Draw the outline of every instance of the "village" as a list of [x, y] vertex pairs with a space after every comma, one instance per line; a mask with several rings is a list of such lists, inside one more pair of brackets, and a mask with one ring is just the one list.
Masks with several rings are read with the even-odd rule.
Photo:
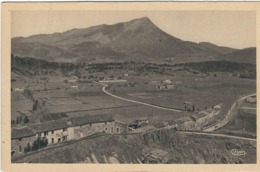
[[[232, 79], [235, 84], [239, 79], [220, 73], [216, 79], [216, 73], [206, 74], [190, 72], [192, 73], [183, 72], [175, 76], [167, 76], [162, 77], [156, 74], [137, 74], [133, 72], [128, 72], [124, 73], [95, 73], [95, 75], [79, 76], [72, 73], [62, 77], [58, 74], [53, 73], [50, 75], [32, 78], [13, 73], [11, 90], [12, 98], [12, 113], [11, 124], [12, 128], [11, 141], [11, 154], [13, 159], [44, 149], [44, 150], [79, 140], [108, 135], [123, 135], [142, 134], [164, 129], [170, 130], [174, 132], [185, 131], [204, 131], [211, 128], [225, 117], [232, 103], [236, 102], [236, 97], [231, 97], [228, 103], [224, 104], [225, 100], [217, 96], [212, 99], [206, 96], [206, 100], [201, 100], [198, 95], [203, 94], [198, 88], [216, 84], [220, 80], [224, 78]], [[162, 159], [157, 156], [166, 157], [167, 152], [157, 149], [147, 153], [147, 159], [142, 163], [162, 163]], [[185, 97], [183, 91], [189, 91], [192, 87], [198, 90], [193, 92], [192, 97]], [[252, 104], [256, 104], [256, 97], [252, 96], [245, 100]], [[252, 91], [250, 89], [245, 91], [246, 94]]]

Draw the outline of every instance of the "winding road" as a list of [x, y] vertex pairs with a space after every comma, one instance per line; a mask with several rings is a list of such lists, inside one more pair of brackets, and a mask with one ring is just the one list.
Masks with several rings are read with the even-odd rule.
[[[254, 93], [240, 98], [233, 103], [226, 116], [222, 120], [215, 124], [214, 124], [211, 126], [204, 129], [203, 128], [203, 132], [211, 132], [216, 130], [228, 124], [234, 118], [237, 113], [237, 109], [243, 101], [247, 98], [251, 96], [256, 95], [256, 93]], [[165, 110], [176, 112], [181, 112], [183, 111], [171, 108], [163, 107], [151, 104], [138, 101], [125, 98], [112, 94], [106, 90], [107, 84], [97, 82], [93, 81], [95, 83], [97, 83], [103, 85], [102, 91], [106, 94], [112, 97], [126, 101], [143, 105]], [[197, 132], [191, 132], [189, 133], [200, 134], [219, 136], [224, 136], [232, 138], [238, 138], [242, 139], [255, 140], [255, 139], [246, 138], [235, 136], [226, 135], [222, 134], [213, 134]]]
[[152, 107], [159, 109], [160, 109], [176, 112], [184, 112], [182, 111], [177, 109], [164, 107], [159, 106], [151, 104], [138, 101], [125, 98], [117, 96], [108, 92], [107, 90], [106, 92], [106, 87], [109, 85], [106, 85], [106, 84], [93, 81], [93, 82], [98, 83], [102, 85], [103, 85], [102, 91], [106, 94], [112, 97], [126, 101], [139, 104]]
[[180, 131], [181, 133], [190, 134], [202, 135], [211, 136], [218, 137], [227, 138], [238, 139], [243, 140], [252, 141], [256, 142], [256, 139], [252, 138], [243, 137], [230, 135], [224, 134], [209, 133], [205, 132], [206, 133], [200, 132], [194, 132], [190, 131], [192, 132], [186, 131]]
[[219, 122], [218, 123], [211, 126], [205, 129], [202, 130], [206, 132], [211, 132], [220, 128], [226, 125], [232, 120], [233, 120], [235, 116], [237, 113], [237, 109], [243, 101], [247, 98], [251, 96], [256, 95], [256, 93], [252, 94], [251, 94], [238, 99], [237, 101], [233, 103], [226, 116]]

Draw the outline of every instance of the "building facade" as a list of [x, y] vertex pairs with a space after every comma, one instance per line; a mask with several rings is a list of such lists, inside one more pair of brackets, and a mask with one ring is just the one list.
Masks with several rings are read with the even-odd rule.
[[39, 140], [43, 140], [49, 145], [60, 143], [67, 141], [80, 139], [97, 133], [110, 134], [118, 134], [127, 132], [127, 124], [123, 123], [119, 121], [115, 121], [111, 115], [102, 114], [102, 115], [81, 116], [52, 121], [43, 123], [33, 124], [19, 128], [15, 128], [13, 127], [11, 132], [12, 134], [11, 146], [12, 148], [11, 153], [12, 157], [22, 154], [26, 153], [25, 149], [28, 147], [32, 147], [35, 141]]

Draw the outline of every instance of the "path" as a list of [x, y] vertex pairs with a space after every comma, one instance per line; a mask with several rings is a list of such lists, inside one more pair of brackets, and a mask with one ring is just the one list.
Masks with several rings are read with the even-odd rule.
[[243, 137], [231, 135], [223, 134], [208, 133], [206, 132], [194, 132], [190, 131], [192, 132], [186, 131], [181, 131], [179, 132], [189, 134], [204, 135], [208, 136], [221, 137], [227, 138], [238, 139], [243, 140], [252, 141], [256, 142], [256, 139], [252, 138]]
[[[130, 102], [139, 104], [152, 107], [159, 109], [160, 109], [176, 112], [183, 112], [183, 111], [172, 108], [163, 107], [156, 105], [151, 104], [138, 101], [125, 98], [121, 97], [115, 95], [110, 93], [111, 92], [106, 91], [106, 87], [109, 86], [103, 83], [99, 83], [99, 84], [103, 85], [102, 91], [106, 94], [112, 97], [122, 100]], [[97, 83], [99, 82], [94, 82]]]
[[234, 102], [228, 112], [224, 119], [223, 119], [219, 122], [203, 130], [203, 131], [207, 132], [211, 132], [220, 128], [226, 125], [234, 118], [237, 113], [237, 109], [244, 100], [248, 97], [255, 95], [257, 93], [253, 93], [255, 94], [248, 95], [241, 98]]

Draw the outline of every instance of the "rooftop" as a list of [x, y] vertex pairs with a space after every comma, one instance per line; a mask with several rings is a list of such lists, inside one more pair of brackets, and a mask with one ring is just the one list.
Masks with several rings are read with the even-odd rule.
[[34, 131], [29, 128], [25, 126], [26, 127], [20, 128], [12, 128], [11, 137], [12, 139], [17, 138], [22, 138], [31, 136], [35, 135]]
[[22, 128], [15, 128], [13, 127], [11, 132], [12, 138], [12, 139], [26, 137], [32, 136], [36, 134], [36, 133], [40, 133], [42, 132], [56, 130], [65, 128], [73, 126], [77, 126], [87, 124], [93, 123], [108, 122], [114, 121], [112, 115], [108, 114], [96, 114], [98, 115], [84, 116], [78, 116], [69, 118], [65, 118], [57, 120], [46, 122], [34, 124], [29, 125]]

